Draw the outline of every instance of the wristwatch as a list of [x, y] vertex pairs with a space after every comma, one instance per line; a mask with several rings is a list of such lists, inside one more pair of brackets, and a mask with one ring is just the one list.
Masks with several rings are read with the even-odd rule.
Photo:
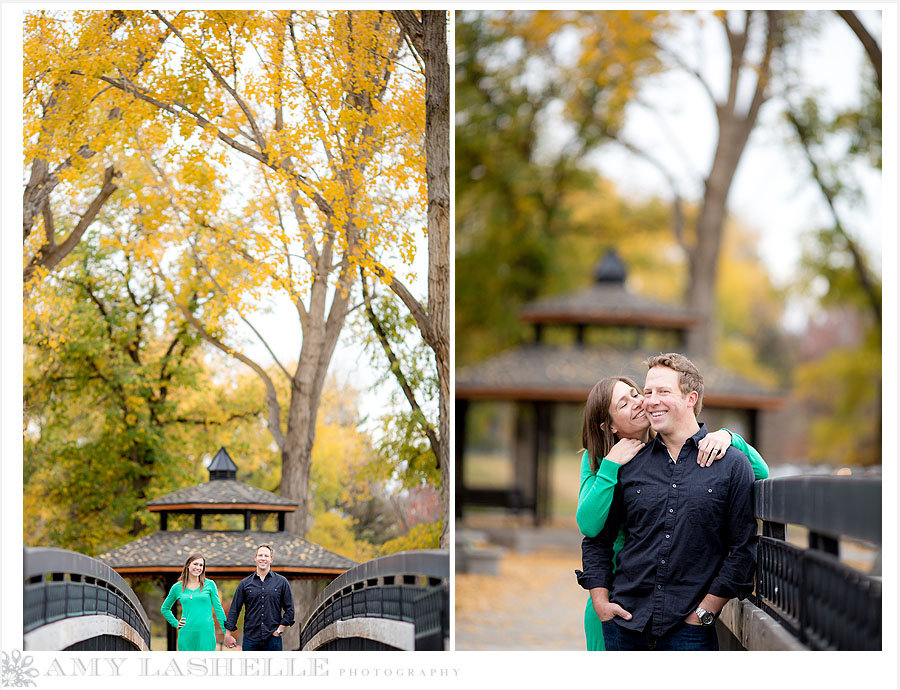
[[715, 614], [702, 608], [698, 606], [695, 611], [699, 619], [702, 626], [710, 626], [714, 624], [716, 618]]

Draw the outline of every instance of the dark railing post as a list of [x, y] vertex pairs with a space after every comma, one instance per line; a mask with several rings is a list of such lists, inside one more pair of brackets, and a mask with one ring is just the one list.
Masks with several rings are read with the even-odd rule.
[[454, 417], [455, 429], [455, 482], [458, 489], [455, 510], [456, 517], [460, 520], [463, 516], [463, 506], [465, 502], [464, 463], [466, 436], [466, 425], [468, 410], [468, 400], [456, 398], [455, 403], [455, 413]]
[[550, 514], [550, 466], [552, 458], [552, 406], [543, 400], [534, 403], [536, 441], [534, 455], [535, 510], [534, 515], [534, 522], [536, 526], [545, 523]]
[[822, 534], [816, 532], [810, 531], [808, 541], [810, 549], [818, 550], [835, 556], [839, 556], [839, 541], [832, 537]]

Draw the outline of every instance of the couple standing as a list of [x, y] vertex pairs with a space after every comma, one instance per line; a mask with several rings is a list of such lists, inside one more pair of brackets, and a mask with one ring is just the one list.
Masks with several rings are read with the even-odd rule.
[[582, 551], [584, 571], [576, 571], [580, 585], [591, 592], [584, 618], [588, 650], [718, 650], [714, 621], [729, 598], [743, 598], [752, 591], [756, 556], [756, 529], [751, 492], [753, 480], [768, 477], [768, 468], [756, 450], [726, 429], [709, 434], [696, 418], [702, 408], [703, 378], [695, 366], [683, 355], [671, 353], [650, 358], [642, 396], [634, 382], [622, 376], [600, 380], [588, 397], [584, 416], [582, 477], [577, 520], [584, 537]]
[[[246, 607], [242, 651], [282, 651], [281, 635], [285, 628], [293, 624], [293, 600], [290, 586], [286, 578], [271, 570], [274, 549], [268, 544], [262, 544], [257, 547], [255, 556], [256, 570], [240, 582], [231, 603], [227, 620], [224, 612], [215, 583], [205, 576], [206, 564], [204, 556], [198, 553], [191, 555], [187, 560], [178, 581], [173, 585], [161, 607], [162, 614], [171, 625], [179, 630], [177, 649], [181, 651], [212, 651], [216, 649], [214, 613], [219, 623], [224, 629], [224, 642], [227, 647], [235, 647], [237, 643], [232, 633], [237, 630], [237, 624], [242, 608]], [[181, 605], [181, 619], [176, 619], [172, 613], [172, 607], [177, 600]]]

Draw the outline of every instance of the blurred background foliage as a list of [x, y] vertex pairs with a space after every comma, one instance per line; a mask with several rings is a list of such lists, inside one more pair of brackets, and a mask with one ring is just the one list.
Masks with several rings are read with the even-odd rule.
[[[758, 232], [739, 217], [726, 214], [716, 239], [719, 253], [705, 264], [696, 257], [700, 216], [709, 205], [710, 176], [696, 184], [699, 194], [691, 197], [669, 171], [657, 166], [673, 185], [672, 197], [622, 193], [591, 155], [602, 146], [617, 146], [646, 161], [654, 156], [621, 135], [632, 103], [663, 110], [670, 104], [641, 102], [646, 81], [687, 69], [694, 46], [676, 41], [687, 22], [720, 24], [732, 38], [743, 17], [751, 42], [764, 14], [619, 11], [461, 11], [456, 13], [456, 363], [459, 368], [527, 340], [531, 330], [517, 321], [518, 308], [535, 298], [587, 287], [593, 265], [613, 246], [627, 264], [629, 288], [642, 295], [690, 306], [689, 286], [703, 270], [714, 277], [709, 353], [718, 364], [785, 393], [783, 440], [776, 461], [873, 465], [881, 463], [881, 292], [878, 254], [870, 255], [858, 239], [851, 210], [869, 203], [858, 177], [859, 166], [878, 171], [881, 165], [881, 104], [880, 63], [864, 62], [854, 106], [837, 108], [801, 78], [795, 65], [807, 42], [829, 22], [843, 24], [836, 12], [765, 12], [773, 55], [763, 96], [782, 115], [765, 135], [778, 138], [796, 155], [796, 174], [814, 182], [834, 222], [797, 229], [803, 252], [792, 279], [776, 282], [760, 255]], [[714, 148], [745, 145], [720, 122], [719, 131], [708, 132]], [[805, 325], [787, 327], [787, 305], [803, 309]], [[709, 149], [710, 141], [690, 144]]]

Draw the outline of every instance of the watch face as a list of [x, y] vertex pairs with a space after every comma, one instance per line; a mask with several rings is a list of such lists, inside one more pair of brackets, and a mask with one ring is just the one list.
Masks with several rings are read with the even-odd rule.
[[701, 618], [701, 624], [705, 626], [711, 625], [714, 621], [714, 615], [710, 612], [706, 612]]

